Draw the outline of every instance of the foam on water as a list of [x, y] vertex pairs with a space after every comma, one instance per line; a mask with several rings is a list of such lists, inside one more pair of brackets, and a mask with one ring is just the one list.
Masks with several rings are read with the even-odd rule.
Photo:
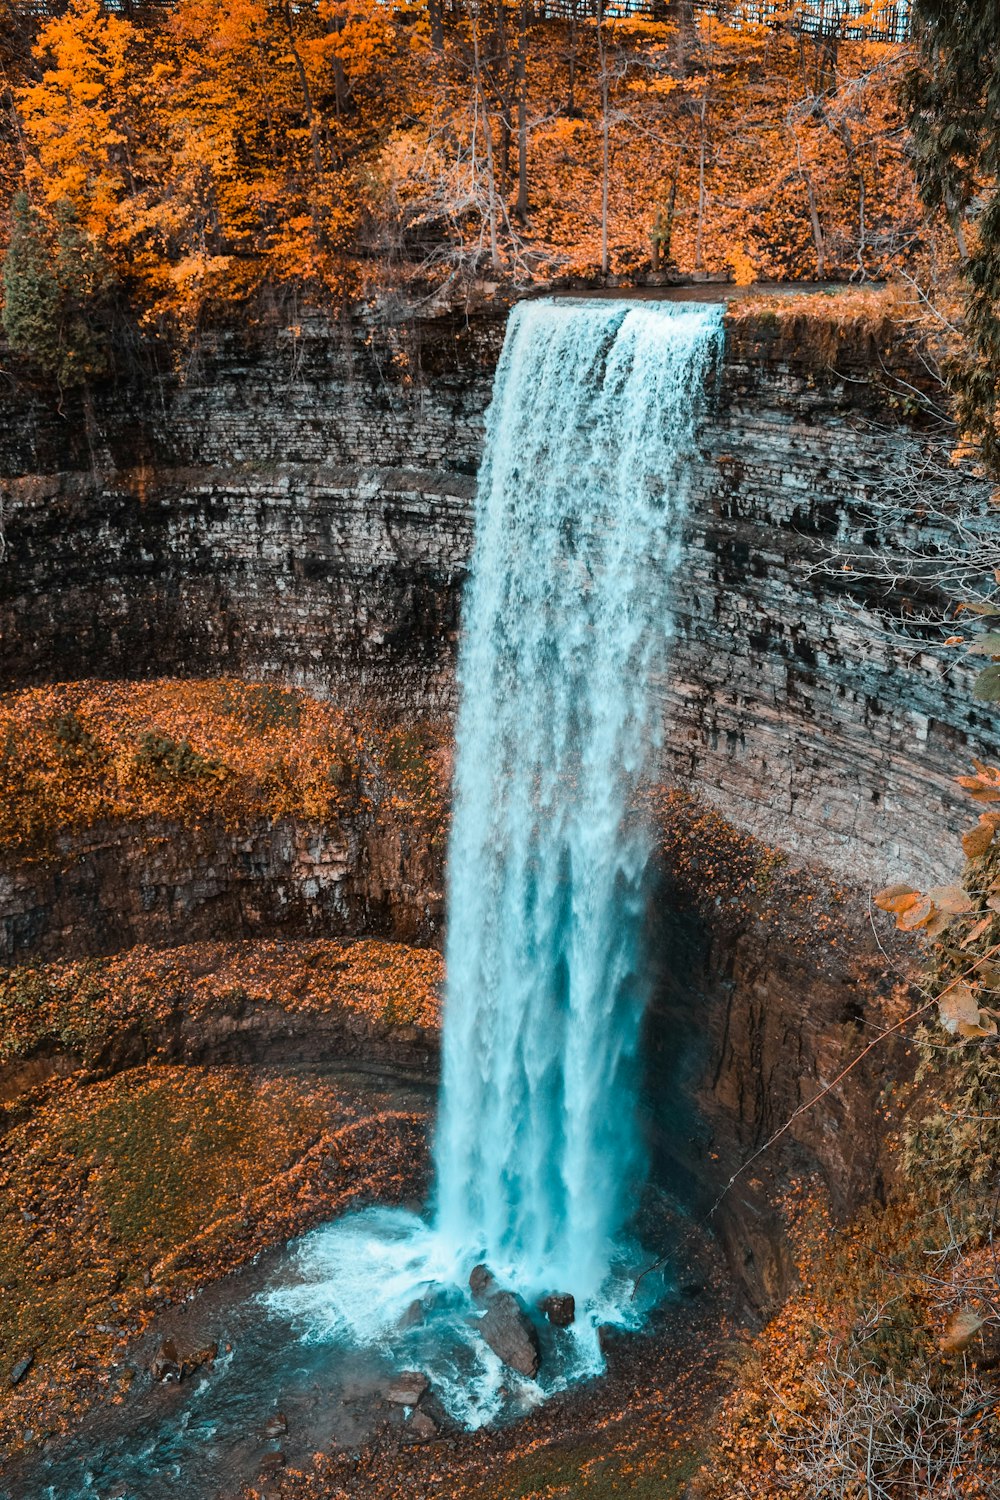
[[[448, 892], [447, 981], [434, 1208], [429, 1220], [384, 1209], [358, 1214], [305, 1237], [298, 1250], [299, 1279], [270, 1293], [272, 1307], [294, 1317], [305, 1339], [342, 1339], [377, 1346], [426, 1371], [453, 1414], [472, 1427], [602, 1367], [597, 1327], [641, 1318], [643, 1308], [630, 1298], [636, 1253], [623, 1237], [643, 1168], [636, 1117], [636, 1057], [646, 993], [641, 949], [651, 837], [634, 813], [635, 795], [651, 767], [660, 732], [654, 701], [671, 634], [671, 581], [678, 560], [696, 407], [722, 320], [719, 307], [546, 299], [518, 305], [511, 316], [488, 417], [459, 667], [460, 699]], [[579, 1316], [569, 1333], [549, 1333], [540, 1385], [513, 1377], [478, 1338], [467, 1275], [479, 1260], [529, 1300], [547, 1292], [572, 1292]], [[422, 1300], [424, 1322], [406, 1327], [414, 1300]]]

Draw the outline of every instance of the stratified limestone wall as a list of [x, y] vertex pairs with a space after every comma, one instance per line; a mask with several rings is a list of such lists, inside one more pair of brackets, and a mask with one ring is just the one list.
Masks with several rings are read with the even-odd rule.
[[232, 938], [377, 935], [427, 945], [439, 937], [443, 916], [440, 852], [403, 817], [356, 805], [336, 825], [323, 827], [286, 819], [252, 819], [236, 830], [208, 817], [193, 824], [158, 818], [108, 823], [61, 837], [55, 850], [42, 857], [0, 860], [0, 967], [112, 953], [135, 946], [170, 947], [179, 943]]
[[474, 325], [446, 318], [401, 338], [369, 339], [365, 329], [330, 329], [249, 340], [228, 336], [183, 377], [163, 376], [98, 397], [91, 414], [21, 386], [0, 392], [0, 470], [5, 477], [8, 552], [0, 586], [0, 679], [11, 684], [91, 676], [233, 673], [301, 684], [318, 693], [386, 702], [407, 710], [450, 704], [460, 588], [470, 544], [472, 499], [484, 416], [503, 330], [498, 318]]
[[693, 488], [688, 541], [678, 581], [677, 640], [665, 694], [668, 735], [666, 780], [697, 789], [735, 823], [808, 862], [823, 864], [852, 884], [905, 877], [935, 883], [959, 871], [963, 859], [956, 835], [970, 823], [970, 804], [953, 783], [972, 754], [994, 753], [997, 717], [972, 700], [973, 673], [956, 664], [956, 653], [931, 652], [881, 627], [877, 611], [886, 589], [820, 568], [834, 537], [859, 543], [873, 513], [863, 497], [883, 494], [894, 475], [918, 465], [928, 445], [947, 460], [946, 439], [936, 439], [899, 413], [900, 381], [889, 378], [872, 341], [848, 334], [819, 362], [782, 331], [766, 324], [730, 332], [716, 397], [702, 426], [703, 460]]
[[[406, 714], [452, 708], [460, 593], [471, 542], [474, 477], [503, 323], [501, 314], [437, 318], [403, 331], [352, 326], [223, 338], [181, 379], [164, 375], [96, 396], [90, 412], [17, 382], [0, 391], [0, 457], [8, 550], [0, 574], [0, 680], [5, 685], [84, 677], [235, 673], [296, 683], [322, 694], [371, 701]], [[823, 358], [809, 358], [765, 324], [732, 334], [700, 431], [704, 456], [692, 488], [688, 545], [676, 585], [677, 632], [669, 681], [662, 686], [667, 727], [664, 780], [696, 787], [737, 823], [854, 881], [905, 875], [938, 879], [956, 866], [954, 834], [968, 817], [952, 781], [972, 750], [989, 748], [990, 724], [972, 705], [966, 676], [945, 677], [941, 659], [890, 643], [862, 621], [838, 583], [811, 573], [828, 532], [856, 527], [854, 507], [866, 483], [908, 460], [924, 438], [886, 402], [872, 349], [849, 336]]]

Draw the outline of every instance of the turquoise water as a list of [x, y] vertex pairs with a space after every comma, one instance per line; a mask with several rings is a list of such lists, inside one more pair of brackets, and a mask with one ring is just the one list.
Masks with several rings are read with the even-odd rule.
[[[377, 1211], [318, 1230], [299, 1249], [299, 1284], [274, 1289], [271, 1306], [307, 1322], [318, 1340], [345, 1335], [370, 1346], [399, 1346], [401, 1321], [416, 1297], [433, 1300], [435, 1336], [420, 1358], [452, 1416], [472, 1427], [603, 1367], [597, 1328], [642, 1318], [630, 1290], [640, 1252], [625, 1233], [644, 1165], [636, 1121], [637, 1049], [646, 994], [641, 943], [652, 838], [632, 813], [636, 792], [653, 766], [661, 731], [654, 703], [670, 647], [672, 579], [678, 565], [698, 403], [721, 328], [720, 307], [545, 298], [522, 304], [511, 315], [488, 416], [459, 666], [460, 701], [448, 889], [447, 978], [435, 1201], [428, 1219]], [[514, 1378], [476, 1336], [475, 1308], [463, 1292], [471, 1268], [481, 1260], [529, 1301], [546, 1292], [572, 1292], [578, 1319], [534, 1383]]]
[[[278, 1407], [290, 1416], [289, 1459], [304, 1463], [315, 1448], [367, 1440], [378, 1409], [365, 1405], [399, 1369], [421, 1369], [452, 1419], [470, 1428], [519, 1415], [569, 1383], [602, 1370], [601, 1325], [637, 1326], [669, 1287], [669, 1274], [647, 1276], [633, 1299], [635, 1271], [652, 1257], [629, 1237], [644, 1170], [636, 1117], [637, 1051], [646, 990], [642, 941], [652, 838], [632, 812], [636, 792], [654, 768], [660, 732], [655, 693], [670, 650], [672, 583], [679, 561], [697, 406], [722, 324], [717, 306], [565, 300], [522, 303], [511, 316], [488, 419], [459, 668], [460, 704], [449, 871], [444, 1065], [436, 1148], [436, 1191], [428, 1216], [377, 1207], [345, 1217], [287, 1247], [266, 1270], [262, 1292], [248, 1286], [208, 1324], [198, 1303], [199, 1335], [233, 1347], [212, 1373], [170, 1391], [140, 1383], [134, 1400], [40, 1461], [27, 1492], [47, 1500], [151, 1500], [165, 1489], [197, 1500], [231, 1492], [261, 1459], [261, 1423]], [[540, 1324], [544, 1358], [536, 1381], [503, 1367], [476, 1331], [481, 1311], [468, 1293], [468, 1272], [481, 1260], [529, 1302], [547, 1291], [574, 1293], [578, 1320], [565, 1332]]]

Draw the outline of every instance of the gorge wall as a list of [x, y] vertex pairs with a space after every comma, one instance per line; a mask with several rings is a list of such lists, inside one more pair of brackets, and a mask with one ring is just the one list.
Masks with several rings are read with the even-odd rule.
[[[819, 568], [830, 540], [866, 526], [867, 498], [944, 441], [900, 394], [918, 369], [889, 370], [871, 335], [849, 327], [816, 341], [772, 318], [735, 319], [702, 413], [683, 564], [676, 575], [676, 634], [669, 675], [659, 686], [665, 722], [663, 781], [715, 804], [728, 820], [844, 883], [848, 911], [836, 941], [815, 942], [815, 906], [768, 928], [757, 906], [725, 919], [668, 868], [654, 918], [663, 970], [649, 1021], [650, 1137], [664, 1174], [703, 1210], [731, 1171], [857, 1050], [860, 1035], [881, 1023], [887, 987], [868, 934], [864, 887], [902, 876], [937, 883], [955, 872], [968, 811], [953, 781], [971, 753], [992, 754], [993, 727], [969, 693], [971, 674], [879, 625], [877, 585]], [[0, 393], [0, 464], [7, 552], [0, 567], [0, 680], [5, 688], [79, 678], [234, 675], [273, 680], [399, 716], [451, 714], [460, 594], [470, 547], [475, 476], [504, 316], [444, 316], [397, 329], [344, 324], [219, 337], [182, 376], [163, 372], [97, 392], [89, 407], [13, 377]], [[441, 865], [400, 830], [361, 820], [336, 832], [262, 826], [233, 841], [216, 829], [110, 828], [64, 844], [58, 858], [0, 870], [0, 963], [207, 937], [368, 931], [431, 942], [441, 931]], [[744, 1283], [763, 1307], [787, 1286], [791, 1267], [773, 1195], [789, 1172], [819, 1169], [842, 1211], [878, 1192], [889, 1169], [876, 1119], [886, 1060], [880, 1057], [790, 1131], [782, 1155], [731, 1194], [717, 1222]]]
[[[474, 481], [503, 315], [445, 316], [397, 329], [356, 324], [219, 337], [184, 375], [162, 373], [98, 393], [89, 408], [12, 378], [0, 396], [0, 459], [7, 551], [0, 572], [0, 680], [7, 686], [62, 678], [225, 673], [272, 679], [406, 713], [450, 711], [460, 591], [470, 544]], [[952, 779], [974, 749], [990, 743], [989, 721], [970, 701], [967, 675], [909, 641], [893, 640], [874, 619], [875, 588], [815, 573], [830, 536], [858, 532], [864, 499], [916, 459], [928, 439], [920, 415], [906, 417], [871, 338], [848, 327], [816, 350], [764, 317], [730, 329], [716, 385], [706, 400], [676, 607], [677, 636], [669, 679], [661, 685], [667, 728], [664, 779], [715, 801], [734, 823], [851, 879], [942, 878], [955, 864], [953, 835], [966, 816]]]

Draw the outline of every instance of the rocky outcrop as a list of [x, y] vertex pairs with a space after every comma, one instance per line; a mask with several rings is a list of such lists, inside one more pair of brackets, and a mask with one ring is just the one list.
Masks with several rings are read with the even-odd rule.
[[575, 1300], [572, 1294], [552, 1294], [541, 1299], [537, 1307], [553, 1326], [561, 1328], [566, 1328], [572, 1325], [575, 1320]]
[[191, 1015], [179, 996], [156, 1026], [131, 1025], [114, 1032], [95, 1050], [48, 1042], [26, 1054], [0, 1063], [0, 1132], [16, 1116], [21, 1100], [56, 1080], [83, 1074], [89, 1081], [113, 1076], [144, 1064], [201, 1066], [310, 1067], [323, 1064], [434, 1082], [438, 1071], [438, 1032], [413, 1025], [377, 1027], [358, 1017], [336, 1012], [327, 1015], [301, 1014], [236, 997], [217, 1004], [210, 1015]]
[[0, 862], [0, 964], [35, 962], [111, 953], [142, 943], [152, 947], [229, 937], [375, 934], [412, 942], [431, 942], [439, 932], [442, 910], [440, 855], [405, 820], [361, 810], [333, 828], [286, 819], [253, 819], [237, 830], [210, 818], [194, 824], [157, 819], [104, 825], [59, 838], [57, 850], [47, 857]]
[[657, 975], [644, 1035], [645, 1116], [655, 1174], [718, 1233], [733, 1273], [754, 1308], [772, 1311], [795, 1278], [788, 1234], [789, 1193], [820, 1196], [834, 1219], [845, 1220], [863, 1204], [887, 1198], [900, 1167], [891, 1139], [912, 1065], [905, 1033], [874, 1048], [834, 1089], [826, 1090], [872, 1041], [913, 1007], [900, 976], [913, 954], [897, 950], [889, 933], [873, 934], [866, 906], [849, 891], [788, 867], [735, 897], [722, 856], [723, 874], [706, 891], [696, 855], [687, 869], [666, 869], [651, 925]]

